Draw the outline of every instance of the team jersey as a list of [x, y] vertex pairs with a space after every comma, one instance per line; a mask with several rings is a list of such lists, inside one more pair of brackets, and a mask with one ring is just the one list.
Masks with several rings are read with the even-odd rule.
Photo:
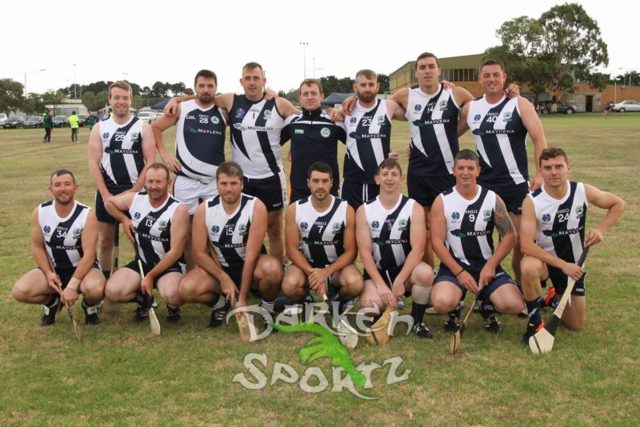
[[123, 125], [117, 124], [112, 117], [100, 122], [100, 130], [103, 149], [103, 153], [100, 163], [100, 167], [104, 181], [109, 191], [113, 193], [118, 193], [133, 187], [138, 179], [140, 173], [144, 167], [144, 159], [142, 151], [142, 136], [143, 122], [132, 115], [128, 122]]
[[291, 139], [291, 170], [290, 179], [292, 188], [300, 190], [307, 190], [307, 173], [310, 166], [317, 161], [323, 161], [332, 167], [334, 184], [338, 183], [340, 178], [338, 162], [337, 141], [346, 141], [346, 135], [343, 123], [335, 123], [331, 121], [328, 113], [319, 109], [314, 111], [303, 110], [300, 114], [290, 116], [285, 120], [281, 140], [282, 144]]
[[224, 145], [225, 141], [226, 119], [217, 107], [213, 105], [206, 109], [200, 108], [194, 99], [181, 104], [180, 116], [176, 124], [176, 135], [175, 146], [176, 156], [182, 167], [178, 174], [206, 183], [210, 183], [215, 180], [215, 176], [218, 165], [225, 161]]
[[494, 228], [494, 214], [496, 202], [496, 194], [492, 191], [478, 185], [477, 193], [473, 199], [468, 200], [461, 196], [454, 188], [441, 194], [446, 222], [446, 234], [445, 243], [454, 259], [468, 271], [474, 273], [480, 273], [487, 260], [494, 254], [493, 232]]
[[401, 196], [395, 206], [390, 209], [383, 208], [379, 196], [365, 204], [365, 216], [371, 232], [373, 252], [373, 257], [379, 269], [392, 271], [401, 269], [407, 255], [411, 252], [410, 232], [413, 208], [415, 203], [413, 199]]
[[84, 204], [74, 201], [74, 206], [67, 217], [61, 218], [57, 213], [55, 209], [55, 201], [51, 200], [38, 205], [38, 222], [44, 239], [46, 252], [49, 259], [57, 269], [73, 269], [79, 264], [83, 255], [81, 236], [86, 223], [87, 218], [90, 208]]
[[511, 189], [516, 185], [526, 183], [528, 179], [527, 151], [525, 143], [527, 131], [522, 122], [518, 106], [518, 97], [511, 99], [504, 97], [497, 104], [489, 104], [484, 97], [471, 101], [467, 123], [474, 136], [480, 160], [481, 171], [478, 182], [497, 192]]
[[251, 101], [242, 95], [234, 95], [233, 104], [229, 116], [231, 131], [232, 159], [241, 166], [245, 177], [256, 179], [269, 177], [277, 175], [283, 170], [281, 156], [281, 131], [284, 125], [284, 121], [277, 109], [275, 98], [268, 100]]
[[440, 89], [433, 95], [428, 94], [417, 88], [409, 89], [408, 101], [405, 116], [410, 125], [411, 137], [411, 149], [407, 174], [423, 176], [441, 176], [452, 173], [454, 158], [459, 149], [457, 130], [459, 107], [456, 103], [451, 89], [447, 90], [440, 84]]
[[[163, 204], [156, 208], [152, 207], [149, 201], [149, 197], [147, 191], [141, 191], [136, 194], [129, 209], [129, 213], [135, 230], [135, 235], [138, 257], [147, 265], [153, 267], [162, 260], [171, 247], [170, 235], [171, 224], [175, 211], [180, 204], [176, 199], [169, 195]], [[180, 263], [185, 263], [181, 256]]]
[[219, 196], [205, 202], [206, 209], [205, 214], [205, 220], [210, 241], [222, 266], [226, 268], [237, 268], [242, 269], [246, 255], [246, 247], [250, 230], [256, 198], [243, 193], [239, 204], [235, 211], [230, 214], [226, 213]]
[[363, 183], [375, 183], [374, 177], [380, 164], [388, 157], [390, 150], [391, 128], [391, 119], [388, 114], [386, 101], [378, 99], [374, 106], [366, 108], [361, 106], [360, 102], [357, 102], [352, 114], [346, 116], [344, 121], [347, 137], [344, 164], [344, 179], [354, 182]]
[[552, 197], [545, 191], [544, 186], [534, 191], [527, 196], [533, 201], [537, 223], [536, 239], [538, 244], [547, 252], [565, 261], [572, 263], [576, 263], [583, 251], [586, 217], [588, 202], [583, 183], [569, 181], [567, 193], [559, 200]]
[[309, 197], [303, 199], [296, 202], [296, 212], [295, 221], [298, 227], [300, 240], [300, 249], [310, 264], [314, 267], [323, 268], [335, 262], [338, 257], [344, 253], [344, 232], [346, 224], [348, 202], [331, 195], [332, 201], [331, 205], [323, 212], [318, 212], [314, 207]]

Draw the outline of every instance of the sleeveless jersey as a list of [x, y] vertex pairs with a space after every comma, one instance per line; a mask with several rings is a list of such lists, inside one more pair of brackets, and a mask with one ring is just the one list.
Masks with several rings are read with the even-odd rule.
[[239, 164], [243, 170], [244, 176], [252, 179], [266, 178], [276, 175], [283, 170], [281, 156], [281, 131], [285, 122], [276, 107], [275, 98], [268, 101], [264, 99], [255, 102], [248, 100], [244, 95], [234, 95], [233, 105], [229, 114], [231, 129], [232, 159]]
[[40, 228], [44, 239], [46, 252], [48, 257], [52, 262], [55, 268], [65, 270], [74, 269], [79, 264], [83, 254], [81, 242], [81, 235], [86, 223], [87, 218], [90, 208], [84, 204], [74, 201], [74, 207], [69, 215], [64, 218], [59, 217], [55, 209], [55, 201], [51, 200], [41, 204], [38, 209], [38, 219]]
[[452, 173], [454, 158], [459, 149], [457, 130], [459, 107], [456, 103], [451, 89], [447, 90], [440, 84], [440, 90], [432, 95], [427, 94], [418, 88], [409, 89], [408, 102], [405, 116], [410, 125], [411, 137], [411, 150], [408, 169], [408, 174], [422, 176], [445, 176]]
[[209, 239], [213, 246], [217, 256], [222, 266], [226, 268], [237, 268], [242, 269], [246, 255], [246, 249], [256, 198], [242, 193], [240, 203], [234, 212], [230, 214], [226, 213], [219, 196], [205, 202], [206, 209], [205, 218]]
[[318, 212], [313, 206], [309, 197], [297, 201], [295, 221], [298, 227], [300, 238], [300, 249], [310, 264], [314, 267], [323, 268], [333, 263], [338, 257], [344, 253], [344, 231], [346, 226], [347, 202], [341, 199], [331, 196], [333, 200], [329, 208], [322, 212]]
[[[162, 259], [171, 248], [170, 235], [170, 230], [173, 216], [176, 209], [180, 204], [176, 199], [169, 195], [164, 203], [160, 206], [156, 208], [152, 207], [149, 201], [148, 193], [144, 190], [135, 195], [132, 203], [129, 209], [129, 213], [134, 226], [137, 250], [138, 257], [147, 265], [154, 266]], [[181, 256], [180, 263], [185, 263]]]
[[226, 120], [218, 108], [214, 105], [205, 109], [200, 108], [194, 99], [181, 103], [181, 113], [176, 125], [176, 135], [175, 146], [176, 156], [183, 166], [178, 174], [207, 183], [213, 182], [217, 168], [225, 159], [224, 146], [225, 140]]
[[397, 270], [401, 268], [407, 256], [411, 250], [410, 237], [410, 232], [412, 213], [415, 201], [402, 195], [395, 206], [388, 210], [382, 207], [379, 196], [365, 204], [365, 215], [371, 232], [373, 257], [379, 270]]
[[548, 252], [567, 262], [576, 263], [583, 251], [586, 217], [588, 203], [583, 183], [569, 181], [567, 193], [559, 200], [552, 197], [544, 190], [544, 186], [534, 191], [527, 196], [533, 201], [537, 223], [536, 239], [539, 246]]
[[467, 123], [473, 134], [480, 159], [481, 172], [477, 182], [499, 192], [512, 189], [516, 185], [526, 183], [529, 178], [528, 174], [527, 153], [525, 144], [527, 131], [522, 122], [518, 107], [518, 98], [509, 99], [505, 97], [496, 104], [489, 104], [483, 96], [472, 101], [467, 119]]
[[446, 221], [446, 234], [445, 243], [452, 257], [467, 270], [473, 273], [479, 273], [487, 261], [494, 253], [493, 235], [494, 225], [494, 214], [496, 202], [496, 193], [478, 185], [477, 195], [471, 200], [467, 200], [458, 193], [455, 188], [448, 190], [442, 194], [444, 213]]
[[110, 192], [117, 193], [132, 188], [135, 184], [144, 165], [144, 159], [142, 151], [142, 136], [143, 122], [133, 115], [126, 124], [120, 125], [115, 122], [112, 117], [100, 122], [100, 128], [103, 150], [103, 155], [100, 163], [100, 167], [104, 181]]
[[391, 128], [391, 119], [387, 113], [386, 100], [378, 100], [374, 107], [364, 108], [357, 102], [352, 114], [345, 117], [345, 125], [347, 137], [344, 164], [344, 179], [352, 182], [365, 183], [375, 183], [374, 177], [380, 164], [388, 157], [390, 150]]

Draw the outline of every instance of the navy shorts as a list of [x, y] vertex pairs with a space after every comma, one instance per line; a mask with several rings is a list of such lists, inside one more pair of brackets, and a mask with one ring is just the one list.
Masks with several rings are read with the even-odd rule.
[[[225, 273], [229, 275], [229, 276], [237, 287], [238, 291], [240, 291], [242, 278], [242, 272], [243, 268], [242, 266], [232, 267], [224, 267], [223, 265], [222, 269]], [[254, 288], [253, 278], [252, 277], [250, 292], [250, 294], [257, 298], [262, 298], [262, 297], [257, 286]]]
[[274, 175], [270, 177], [256, 179], [244, 177], [244, 184], [243, 193], [259, 198], [265, 205], [268, 212], [276, 211], [284, 208], [287, 203], [286, 185], [283, 180], [283, 176], [281, 172], [279, 175]]
[[[479, 299], [484, 301], [489, 299], [490, 295], [501, 286], [515, 283], [506, 271], [499, 265], [496, 269], [496, 274], [493, 280], [480, 291]], [[457, 286], [462, 291], [463, 299], [466, 294], [466, 288], [459, 283], [456, 277], [445, 265], [441, 263], [438, 269], [438, 271], [434, 280], [434, 285], [443, 281], [451, 282]], [[469, 272], [477, 283], [479, 279], [479, 273], [475, 273]]]
[[[64, 290], [72, 278], [76, 268], [59, 268], [55, 267], [54, 270], [59, 277], [62, 284], [61, 288]], [[96, 260], [91, 268], [99, 269], [99, 265]]]
[[409, 197], [415, 200], [423, 206], [431, 206], [436, 197], [443, 192], [454, 187], [456, 182], [454, 175], [440, 176], [429, 176], [407, 175], [407, 187]]
[[[103, 199], [101, 193], [97, 190], [95, 201], [95, 209], [97, 220], [104, 223], [116, 224], [119, 222], [109, 214], [105, 208]], [[108, 189], [112, 195], [118, 195], [130, 189], [126, 189], [114, 190]]]
[[[381, 275], [389, 289], [391, 289], [394, 281], [400, 272], [402, 268], [402, 266], [392, 270], [382, 270], [378, 269], [379, 274]], [[368, 274], [365, 269], [364, 274], [364, 280], [370, 280], [371, 278], [369, 274]], [[405, 293], [405, 297], [411, 296], [411, 291], [406, 289]]]
[[[181, 274], [185, 274], [185, 263], [177, 262], [161, 273], [156, 279], [154, 283], [154, 288], [156, 285], [158, 280], [165, 275], [172, 272], [177, 272]], [[138, 263], [138, 259], [134, 259], [134, 260], [125, 265], [124, 267], [132, 270], [139, 274], [140, 271]], [[142, 267], [145, 275], [151, 271], [154, 266], [147, 265], [141, 260]]]
[[522, 204], [529, 191], [529, 186], [528, 182], [506, 189], [495, 190], [492, 186], [485, 183], [479, 182], [480, 185], [492, 190], [504, 201], [507, 211], [517, 215], [522, 214]]
[[378, 185], [374, 183], [373, 184], [353, 182], [351, 181], [343, 180], [341, 189], [340, 198], [347, 201], [355, 210], [360, 206], [370, 200], [374, 199], [378, 196], [380, 191]]
[[[549, 276], [557, 294], [561, 295], [565, 292], [567, 284], [568, 276], [563, 273], [560, 269], [547, 265]], [[585, 281], [585, 274], [579, 280], [575, 282], [571, 295], [582, 296], [586, 296]]]

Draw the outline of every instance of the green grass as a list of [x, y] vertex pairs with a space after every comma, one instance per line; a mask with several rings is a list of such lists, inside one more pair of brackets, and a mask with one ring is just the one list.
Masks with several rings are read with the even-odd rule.
[[[247, 390], [231, 380], [241, 371], [250, 378], [242, 363], [247, 352], [265, 353], [270, 361], [264, 372], [270, 378], [275, 362], [289, 363], [301, 376], [307, 367], [299, 364], [296, 352], [310, 336], [280, 334], [250, 345], [241, 343], [234, 325], [214, 331], [205, 328], [209, 311], [193, 304], [183, 308], [183, 321], [176, 326], [165, 323], [163, 305], [158, 310], [164, 333], [159, 338], [151, 335], [147, 325], [130, 322], [132, 306], [105, 306], [102, 325], [83, 329], [83, 342], [75, 343], [68, 319], [62, 312], [53, 328], [38, 327], [39, 307], [16, 303], [10, 296], [11, 284], [34, 265], [29, 248], [29, 231], [32, 209], [47, 197], [48, 173], [61, 166], [73, 169], [81, 186], [77, 199], [92, 205], [95, 191], [87, 169], [86, 143], [70, 144], [68, 129], [54, 130], [52, 145], [41, 145], [41, 130], [0, 130], [0, 239], [1, 272], [0, 277], [0, 425], [87, 424], [110, 425], [210, 425], [214, 424], [271, 425], [317, 424], [448, 425], [580, 425], [593, 424], [636, 425], [640, 417], [640, 382], [638, 300], [639, 259], [637, 167], [640, 163], [640, 115], [586, 115], [543, 117], [548, 143], [566, 148], [575, 169], [571, 176], [619, 194], [628, 201], [628, 210], [620, 223], [605, 236], [605, 241], [593, 250], [588, 261], [588, 317], [586, 330], [576, 333], [560, 328], [553, 353], [537, 358], [518, 344], [525, 325], [523, 319], [503, 317], [504, 331], [496, 337], [484, 333], [479, 316], [473, 315], [457, 356], [448, 355], [449, 335], [441, 331], [442, 316], [427, 316], [427, 323], [434, 328], [436, 339], [423, 343], [412, 336], [394, 339], [386, 349], [361, 344], [351, 353], [355, 364], [382, 362], [397, 355], [405, 359], [400, 371], [411, 369], [409, 380], [388, 386], [384, 385], [388, 366], [373, 373], [373, 388], [362, 392], [380, 399], [366, 402], [346, 392], [307, 394], [296, 384], [278, 383], [260, 390]], [[407, 124], [394, 123], [394, 147], [406, 163]], [[332, 375], [328, 361], [314, 362], [330, 379]], [[121, 252], [122, 263], [132, 257], [132, 252], [126, 245]], [[602, 217], [595, 208], [590, 211], [591, 226]], [[462, 147], [473, 147], [470, 135], [463, 136]], [[81, 129], [80, 141], [87, 141], [87, 129]]]

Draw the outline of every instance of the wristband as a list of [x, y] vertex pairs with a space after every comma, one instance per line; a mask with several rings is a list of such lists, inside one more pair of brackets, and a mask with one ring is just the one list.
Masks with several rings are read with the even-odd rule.
[[76, 291], [78, 291], [79, 286], [81, 282], [80, 280], [74, 277], [72, 277], [68, 283], [67, 287], [72, 289]]
[[455, 275], [456, 279], [457, 277], [457, 276], [461, 274], [461, 273], [465, 271], [464, 268], [460, 268], [462, 269], [457, 273]]

